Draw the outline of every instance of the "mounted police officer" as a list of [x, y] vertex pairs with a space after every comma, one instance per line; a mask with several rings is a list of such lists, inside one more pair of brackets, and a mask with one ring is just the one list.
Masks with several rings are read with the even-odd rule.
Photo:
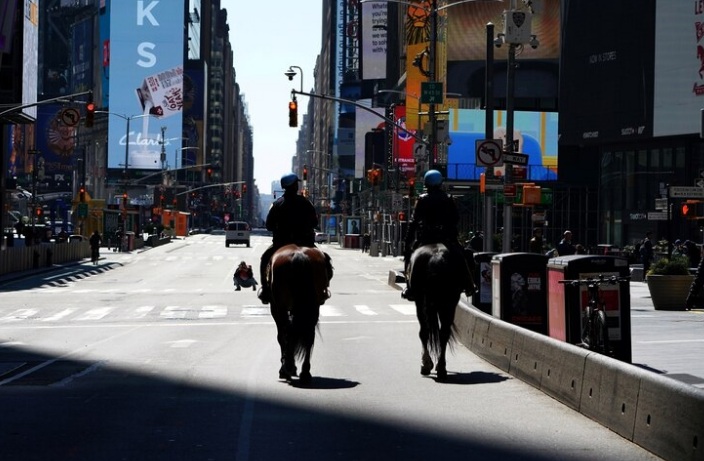
[[[476, 290], [468, 264], [465, 258], [463, 249], [458, 239], [458, 230], [459, 214], [453, 199], [442, 190], [443, 178], [441, 173], [436, 170], [429, 170], [424, 177], [424, 182], [427, 192], [418, 198], [408, 230], [405, 243], [404, 261], [406, 269], [407, 282], [409, 278], [408, 265], [413, 251], [421, 245], [436, 243], [442, 243], [447, 247], [454, 260], [458, 276], [458, 280], [462, 281], [462, 289], [470, 297]], [[412, 288], [408, 285], [402, 294], [403, 298], [413, 301]]]
[[[293, 173], [289, 173], [282, 176], [280, 182], [284, 192], [283, 196], [277, 199], [272, 205], [266, 218], [266, 228], [273, 233], [272, 245], [263, 254], [261, 258], [260, 269], [261, 288], [258, 295], [263, 304], [269, 304], [271, 297], [271, 290], [266, 276], [268, 263], [275, 251], [283, 246], [290, 244], [307, 247], [314, 247], [315, 229], [318, 225], [318, 216], [312, 203], [305, 197], [298, 194], [299, 186], [299, 177]], [[329, 257], [326, 253], [329, 277], [332, 278], [332, 268]]]

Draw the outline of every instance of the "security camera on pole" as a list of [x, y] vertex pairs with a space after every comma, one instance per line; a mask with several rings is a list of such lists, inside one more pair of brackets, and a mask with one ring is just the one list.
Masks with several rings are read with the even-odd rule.
[[516, 49], [523, 50], [524, 45], [528, 44], [534, 49], [538, 47], [539, 43], [536, 36], [531, 34], [532, 18], [533, 13], [532, 2], [523, 1], [528, 10], [518, 10], [516, 6], [516, 0], [510, 0], [510, 9], [503, 11], [504, 31], [498, 35], [493, 44], [498, 48], [504, 44], [508, 44], [506, 115], [506, 139], [504, 145], [504, 160], [505, 164], [504, 185], [504, 226], [502, 246], [502, 252], [511, 252], [512, 222], [512, 206], [509, 199], [515, 197], [516, 190], [513, 178], [513, 163], [522, 163], [523, 156], [516, 154], [519, 146], [514, 141], [514, 98], [516, 58]]

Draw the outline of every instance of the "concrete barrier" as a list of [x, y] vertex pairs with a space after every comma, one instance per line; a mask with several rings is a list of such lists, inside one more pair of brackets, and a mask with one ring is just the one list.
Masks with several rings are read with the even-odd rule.
[[641, 379], [636, 412], [633, 442], [654, 453], [668, 460], [704, 460], [704, 392], [695, 387], [655, 374], [648, 375], [644, 373]]
[[704, 461], [704, 390], [667, 378], [637, 367], [507, 323], [483, 313], [477, 309], [460, 304], [456, 314], [457, 339], [471, 351], [493, 365], [526, 382], [631, 441], [667, 460], [689, 460]]
[[591, 353], [586, 359], [579, 412], [597, 421], [627, 439], [633, 440], [633, 436], [640, 384], [642, 379], [647, 379], [646, 371], [634, 366], [623, 363], [598, 354]]

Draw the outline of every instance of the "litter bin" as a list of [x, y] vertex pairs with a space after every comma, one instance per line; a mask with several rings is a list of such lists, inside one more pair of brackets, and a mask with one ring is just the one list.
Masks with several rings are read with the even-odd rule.
[[127, 241], [126, 242], [126, 251], [132, 251], [134, 250], [135, 242], [135, 233], [130, 231], [129, 231], [125, 233]]
[[543, 334], [547, 334], [547, 300], [546, 277], [547, 256], [535, 253], [520, 253], [497, 254], [493, 256], [491, 261], [492, 267], [492, 313], [495, 317], [529, 330]]
[[349, 248], [356, 249], [360, 248], [360, 235], [358, 234], [345, 234], [344, 239], [344, 248]]
[[[608, 277], [612, 276], [625, 277], [629, 275], [628, 259], [624, 257], [603, 255], [573, 255], [549, 259], [547, 266], [548, 288], [548, 314], [549, 336], [574, 344], [581, 344], [582, 312], [588, 304], [589, 298], [586, 286], [574, 287], [559, 283], [560, 280], [571, 280], [601, 276]], [[622, 282], [615, 285], [601, 285], [600, 291], [606, 304], [606, 317], [610, 344], [614, 350], [614, 357], [629, 364], [632, 360], [630, 310], [630, 286], [628, 282]]]
[[478, 252], [473, 255], [475, 265], [474, 280], [477, 290], [472, 296], [472, 305], [484, 312], [491, 315], [492, 313], [492, 294], [491, 261], [493, 256], [498, 253], [493, 252]]

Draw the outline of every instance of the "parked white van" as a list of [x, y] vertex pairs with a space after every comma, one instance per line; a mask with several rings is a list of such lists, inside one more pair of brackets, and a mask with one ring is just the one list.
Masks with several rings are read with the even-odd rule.
[[248, 223], [240, 221], [231, 221], [225, 224], [225, 244], [227, 248], [231, 244], [246, 244], [247, 247], [250, 247], [250, 227]]

